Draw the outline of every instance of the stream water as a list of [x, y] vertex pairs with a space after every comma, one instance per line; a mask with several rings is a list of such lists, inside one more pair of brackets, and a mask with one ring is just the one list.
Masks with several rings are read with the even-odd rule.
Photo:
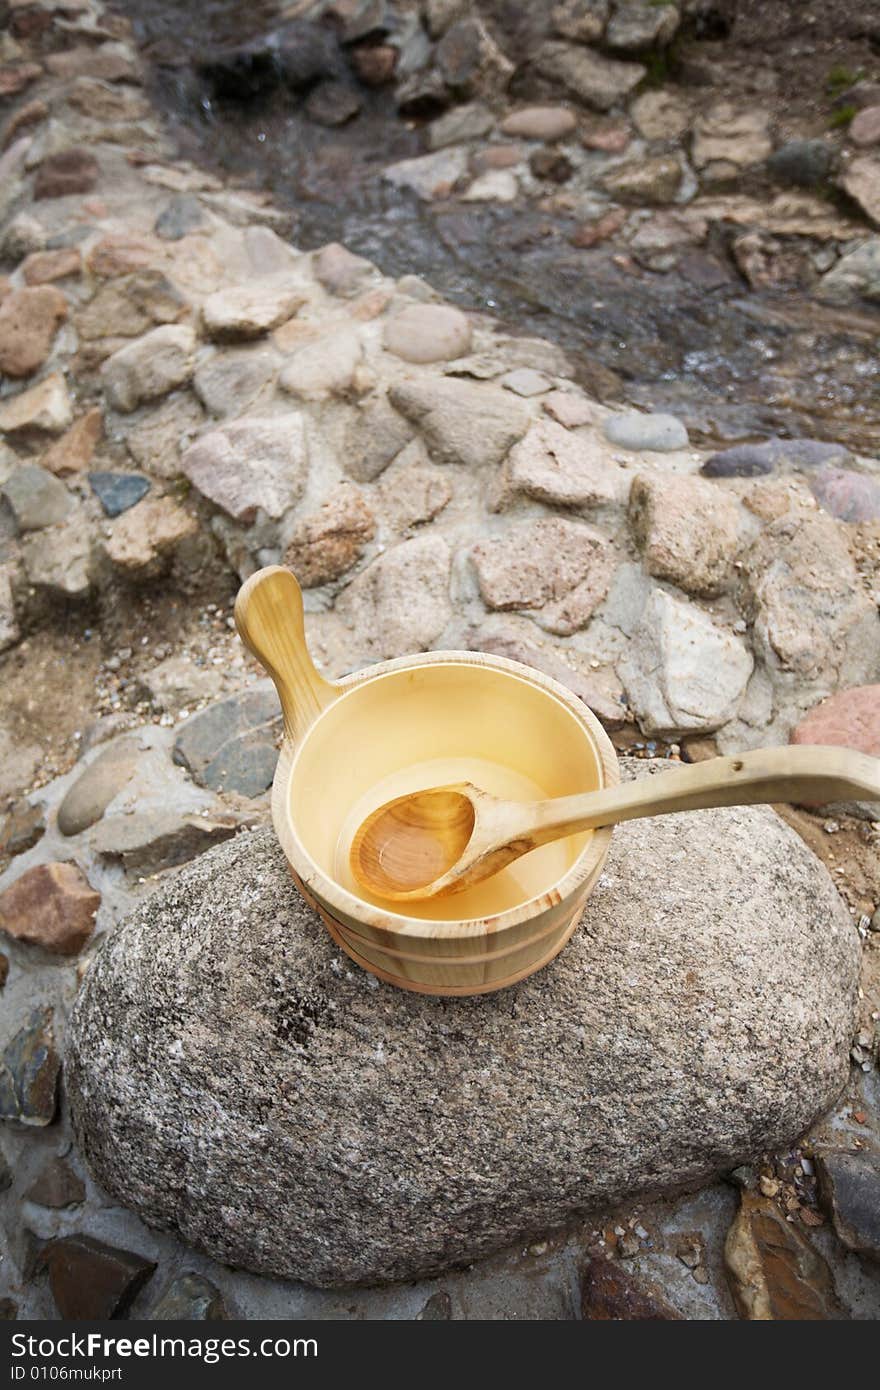
[[138, 43], [150, 64], [152, 95], [163, 109], [183, 155], [271, 193], [295, 213], [294, 241], [305, 250], [335, 239], [375, 261], [386, 274], [421, 274], [454, 302], [494, 313], [513, 331], [546, 337], [565, 346], [584, 385], [599, 397], [674, 410], [697, 437], [720, 442], [780, 433], [838, 440], [873, 455], [880, 423], [880, 363], [876, 351], [878, 320], [872, 313], [833, 311], [798, 291], [751, 291], [738, 274], [720, 243], [690, 252], [667, 274], [640, 270], [608, 248], [577, 250], [568, 243], [574, 221], [527, 204], [424, 203], [381, 180], [386, 165], [424, 151], [423, 135], [416, 124], [397, 117], [390, 88], [363, 92], [363, 110], [351, 123], [331, 130], [310, 121], [289, 95], [275, 93], [244, 103], [219, 103], [196, 71], [198, 62], [213, 47], [243, 42], [277, 25], [277, 4], [258, 0], [244, 8], [237, 0], [113, 0], [114, 8], [131, 18]]

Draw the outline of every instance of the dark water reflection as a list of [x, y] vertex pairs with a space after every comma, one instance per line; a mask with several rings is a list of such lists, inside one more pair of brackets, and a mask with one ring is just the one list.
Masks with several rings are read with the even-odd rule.
[[603, 397], [674, 409], [697, 435], [723, 441], [775, 432], [840, 440], [873, 455], [880, 421], [880, 368], [875, 347], [880, 319], [869, 313], [836, 314], [796, 292], [754, 293], [745, 287], [720, 244], [687, 255], [674, 271], [660, 275], [619, 264], [610, 249], [576, 250], [568, 243], [572, 221], [528, 207], [449, 203], [427, 206], [380, 179], [386, 164], [423, 152], [423, 135], [414, 123], [397, 118], [388, 91], [365, 91], [362, 114], [344, 128], [328, 129], [310, 122], [289, 95], [277, 93], [246, 104], [217, 104], [194, 69], [211, 46], [247, 41], [277, 24], [278, 5], [259, 0], [244, 7], [239, 0], [114, 0], [114, 7], [132, 20], [137, 41], [151, 63], [153, 96], [161, 106], [184, 155], [267, 191], [295, 212], [295, 241], [306, 249], [334, 239], [371, 258], [388, 274], [420, 273], [456, 303], [494, 312], [513, 329], [557, 340], [573, 355], [581, 381]]

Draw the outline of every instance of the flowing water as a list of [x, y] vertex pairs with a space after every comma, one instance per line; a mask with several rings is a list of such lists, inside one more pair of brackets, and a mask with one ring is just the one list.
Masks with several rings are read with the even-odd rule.
[[577, 250], [568, 241], [575, 221], [522, 200], [519, 204], [424, 203], [381, 180], [386, 165], [425, 151], [419, 126], [396, 116], [391, 89], [363, 91], [364, 110], [348, 125], [329, 130], [308, 120], [291, 97], [277, 92], [245, 103], [219, 103], [195, 69], [209, 48], [243, 42], [277, 26], [277, 5], [260, 0], [244, 8], [237, 0], [114, 0], [114, 7], [132, 20], [137, 41], [151, 65], [151, 87], [185, 156], [271, 194], [294, 213], [294, 241], [305, 250], [335, 239], [373, 260], [388, 274], [419, 273], [457, 304], [493, 313], [514, 332], [548, 337], [569, 351], [582, 384], [601, 397], [674, 410], [698, 437], [720, 442], [778, 433], [838, 440], [873, 455], [880, 418], [880, 364], [876, 351], [878, 320], [871, 312], [834, 311], [791, 289], [755, 292], [744, 284], [719, 241], [690, 252], [667, 274], [643, 271], [609, 248]]

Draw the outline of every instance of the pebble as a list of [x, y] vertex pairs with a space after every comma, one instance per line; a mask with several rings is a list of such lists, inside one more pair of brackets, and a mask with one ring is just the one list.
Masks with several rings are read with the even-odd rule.
[[519, 184], [517, 178], [511, 171], [503, 169], [495, 169], [479, 175], [462, 195], [462, 202], [481, 202], [486, 201], [506, 203], [515, 202], [519, 192]]
[[568, 634], [583, 626], [607, 593], [614, 565], [608, 538], [596, 529], [581, 522], [559, 518], [546, 518], [520, 523], [499, 537], [479, 541], [471, 551], [482, 599], [488, 608], [499, 610], [541, 610], [544, 624], [552, 631]]
[[270, 388], [278, 374], [281, 358], [274, 350], [259, 346], [249, 346], [236, 349], [226, 349], [202, 360], [194, 373], [193, 388], [206, 409], [215, 416], [226, 417], [241, 415], [258, 397], [271, 395]]
[[93, 153], [83, 148], [70, 148], [48, 156], [41, 164], [37, 172], [33, 192], [34, 200], [51, 199], [90, 192], [96, 185], [100, 171], [98, 162]]
[[331, 128], [342, 126], [356, 117], [362, 109], [362, 99], [355, 86], [348, 82], [329, 80], [318, 83], [309, 93], [305, 102], [305, 110], [310, 119], [321, 125]]
[[437, 150], [481, 138], [491, 132], [495, 124], [494, 116], [487, 107], [479, 103], [456, 107], [436, 119], [428, 126], [427, 133], [428, 143], [431, 150]]
[[543, 373], [531, 368], [523, 367], [504, 374], [499, 380], [499, 384], [503, 387], [522, 397], [528, 398], [548, 392], [552, 386], [551, 380]]
[[73, 276], [78, 276], [81, 272], [81, 253], [75, 246], [53, 250], [32, 252], [25, 259], [21, 267], [22, 276], [28, 286], [39, 286]]
[[801, 187], [814, 187], [825, 182], [831, 173], [834, 161], [834, 148], [823, 139], [798, 139], [787, 142], [768, 157], [766, 167], [771, 176], [781, 182]]
[[452, 306], [432, 304], [416, 304], [406, 308], [386, 321], [382, 340], [386, 350], [406, 361], [416, 363], [426, 363], [450, 360], [467, 355], [471, 345], [471, 328], [465, 314]]
[[296, 526], [284, 554], [284, 563], [292, 568], [303, 588], [316, 587], [340, 578], [356, 563], [375, 534], [376, 520], [361, 492], [349, 484], [343, 484], [333, 490], [316, 513], [301, 519]]
[[603, 426], [605, 437], [616, 446], [632, 451], [668, 452], [686, 448], [689, 442], [686, 428], [677, 417], [666, 414], [643, 414], [635, 412], [608, 416]]
[[820, 506], [837, 519], [847, 523], [866, 522], [880, 520], [880, 483], [875, 478], [847, 470], [831, 468], [820, 468], [810, 479], [810, 487]]
[[25, 801], [19, 801], [14, 804], [0, 825], [0, 855], [7, 855], [13, 857], [33, 847], [43, 836], [46, 828], [45, 815], [45, 807], [42, 802], [33, 803]]
[[283, 277], [279, 280], [270, 277], [248, 284], [220, 290], [209, 296], [202, 305], [202, 320], [209, 338], [220, 341], [249, 339], [260, 337], [292, 317], [305, 301], [301, 289], [290, 285]]
[[112, 354], [105, 363], [103, 371], [105, 394], [112, 407], [129, 414], [144, 402], [156, 399], [189, 381], [193, 373], [196, 341], [193, 329], [186, 325], [166, 324], [152, 330], [136, 341]]
[[360, 292], [376, 275], [375, 267], [370, 261], [354, 254], [338, 243], [330, 243], [312, 254], [312, 269], [316, 279], [329, 293], [343, 297], [349, 297]]
[[81, 520], [75, 518], [67, 523], [50, 527], [25, 536], [22, 542], [22, 558], [27, 578], [32, 585], [54, 595], [67, 598], [84, 598], [89, 594], [92, 582], [92, 536]]
[[289, 357], [279, 376], [279, 386], [289, 394], [306, 401], [324, 400], [334, 396], [343, 397], [356, 391], [357, 374], [363, 358], [363, 344], [360, 331], [352, 325], [344, 323], [329, 327], [318, 336], [304, 343]]
[[61, 1210], [81, 1205], [86, 1195], [86, 1188], [82, 1180], [62, 1158], [52, 1158], [45, 1166], [31, 1185], [26, 1189], [23, 1199], [42, 1207], [53, 1210]]
[[865, 685], [839, 691], [817, 705], [796, 725], [790, 736], [790, 742], [797, 744], [828, 745], [852, 748], [874, 757], [880, 757], [880, 685]]
[[210, 1321], [225, 1320], [229, 1317], [219, 1290], [208, 1280], [197, 1274], [189, 1273], [175, 1278], [146, 1316], [149, 1321], [163, 1320], [176, 1321]]
[[687, 593], [707, 597], [718, 596], [732, 582], [734, 561], [739, 549], [740, 510], [736, 499], [701, 477], [640, 474], [634, 478], [629, 496], [629, 517], [632, 533], [641, 549], [645, 568], [650, 575], [676, 585]]
[[120, 515], [141, 500], [151, 488], [149, 479], [139, 474], [132, 474], [105, 472], [94, 472], [89, 474], [89, 482], [106, 515], [112, 518]]
[[135, 771], [139, 755], [139, 740], [135, 737], [125, 737], [114, 741], [98, 754], [71, 784], [60, 804], [57, 815], [57, 826], [63, 836], [74, 836], [96, 823], [103, 815], [108, 806], [130, 781]]
[[433, 462], [459, 464], [470, 468], [500, 462], [512, 446], [527, 430], [530, 417], [526, 406], [511, 393], [492, 385], [453, 378], [435, 378], [420, 380], [399, 380], [389, 389], [389, 401], [399, 412], [420, 428]]
[[425, 202], [436, 198], [449, 196], [454, 186], [467, 172], [467, 152], [458, 146], [398, 162], [389, 166], [383, 172], [382, 178], [397, 187], [410, 190]]
[[570, 108], [559, 106], [531, 106], [510, 114], [501, 122], [500, 129], [503, 134], [517, 138], [550, 142], [561, 140], [574, 133], [577, 126], [577, 117]]
[[73, 499], [65, 485], [51, 473], [35, 464], [23, 464], [13, 471], [0, 490], [10, 506], [20, 532], [38, 530], [65, 520], [73, 510]]
[[825, 466], [845, 466], [853, 460], [846, 446], [816, 440], [772, 438], [758, 444], [744, 444], [734, 446], [710, 457], [702, 467], [703, 474], [710, 477], [752, 477], [787, 471], [808, 471]]
[[562, 506], [587, 508], [622, 504], [629, 490], [630, 476], [615, 461], [608, 446], [592, 431], [574, 432], [545, 417], [533, 423], [524, 438], [511, 449], [507, 466], [508, 483], [511, 490], [540, 501]]
[[847, 1248], [874, 1261], [880, 1260], [880, 1158], [873, 1152], [844, 1152], [823, 1148], [816, 1150], [815, 1156], [821, 1193], [831, 1215], [838, 1236]]
[[872, 106], [861, 110], [854, 117], [848, 128], [848, 138], [855, 144], [862, 147], [877, 145], [880, 141], [880, 106]]
[[103, 434], [103, 414], [100, 407], [94, 407], [78, 419], [62, 437], [47, 450], [42, 459], [42, 466], [55, 474], [65, 476], [79, 473], [88, 466], [93, 456], [95, 449]]
[[0, 372], [10, 377], [19, 378], [30, 376], [41, 367], [50, 354], [56, 333], [67, 318], [68, 310], [67, 299], [60, 290], [49, 284], [15, 290], [4, 298], [0, 307]]
[[167, 205], [155, 220], [154, 233], [164, 240], [176, 241], [205, 225], [206, 219], [204, 210], [198, 198], [191, 194], [182, 193], [172, 197]]
[[110, 532], [104, 543], [105, 555], [118, 570], [132, 578], [147, 578], [159, 573], [164, 558], [197, 535], [199, 529], [197, 520], [169, 497], [148, 496], [112, 522]]
[[0, 929], [13, 938], [41, 948], [53, 954], [66, 956], [78, 954], [93, 934], [95, 914], [101, 902], [101, 895], [93, 889], [80, 869], [74, 863], [57, 862], [36, 865], [22, 873], [0, 896]]
[[266, 681], [262, 686], [219, 701], [187, 719], [179, 726], [174, 747], [174, 761], [186, 768], [197, 783], [214, 790], [234, 791], [248, 797], [260, 796], [271, 784], [277, 760], [276, 739], [280, 731], [280, 713], [274, 688]]
[[55, 1045], [52, 1008], [36, 1008], [6, 1046], [0, 1058], [0, 1119], [14, 1120], [24, 1125], [44, 1127], [56, 1119], [58, 1080], [62, 1061]]
[[[285, 416], [265, 418], [249, 416], [204, 435], [186, 450], [181, 460], [181, 470], [203, 495], [235, 520], [251, 524], [260, 508], [270, 517], [282, 517], [302, 495], [309, 467], [304, 418], [295, 410]], [[242, 473], [241, 458], [247, 458], [247, 473]]]
[[135, 1296], [151, 1277], [157, 1267], [155, 1262], [125, 1250], [110, 1246], [88, 1235], [77, 1234], [51, 1240], [40, 1254], [40, 1266], [48, 1270], [49, 1286], [61, 1319], [96, 1321], [124, 1317]]

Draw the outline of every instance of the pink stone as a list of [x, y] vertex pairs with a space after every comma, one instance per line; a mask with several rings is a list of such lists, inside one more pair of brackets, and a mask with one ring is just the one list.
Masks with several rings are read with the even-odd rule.
[[880, 143], [880, 106], [872, 106], [858, 112], [854, 118], [849, 128], [849, 138], [856, 144], [860, 146], [870, 146]]
[[790, 742], [797, 744], [845, 746], [873, 756], [880, 756], [880, 684], [852, 688], [838, 692], [812, 709], [791, 733]]

